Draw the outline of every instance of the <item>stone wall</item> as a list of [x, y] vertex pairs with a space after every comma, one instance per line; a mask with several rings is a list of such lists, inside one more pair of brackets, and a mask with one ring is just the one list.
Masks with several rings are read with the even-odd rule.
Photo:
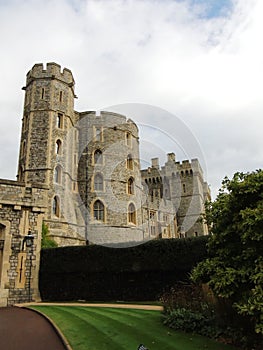
[[[41, 242], [42, 222], [46, 209], [47, 187], [39, 185], [32, 185], [6, 180], [0, 180], [0, 272], [0, 306], [12, 305], [16, 303], [25, 302], [29, 300], [39, 300], [38, 283], [38, 277]], [[32, 247], [26, 247], [24, 238], [30, 232], [34, 238]]]

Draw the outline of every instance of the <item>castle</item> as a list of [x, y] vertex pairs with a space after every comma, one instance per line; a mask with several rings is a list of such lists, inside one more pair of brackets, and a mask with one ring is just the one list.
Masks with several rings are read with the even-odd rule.
[[[177, 238], [203, 235], [208, 233], [206, 225], [198, 219], [204, 210], [204, 203], [210, 196], [209, 188], [203, 178], [202, 170], [197, 159], [189, 161], [177, 162], [174, 153], [169, 153], [165, 165], [160, 167], [158, 158], [153, 158], [150, 168], [141, 170], [139, 151], [139, 131], [137, 125], [130, 119], [120, 114], [104, 111], [97, 113], [92, 111], [78, 112], [74, 110], [75, 84], [71, 71], [54, 63], [48, 63], [45, 70], [42, 64], [35, 64], [27, 74], [23, 115], [17, 181], [0, 180], [0, 306], [28, 300], [28, 291], [37, 300], [39, 255], [41, 246], [42, 224], [48, 226], [50, 236], [60, 245], [98, 244], [111, 245], [123, 243], [127, 245], [136, 244], [155, 238]], [[33, 246], [26, 244], [29, 237], [33, 239]]]

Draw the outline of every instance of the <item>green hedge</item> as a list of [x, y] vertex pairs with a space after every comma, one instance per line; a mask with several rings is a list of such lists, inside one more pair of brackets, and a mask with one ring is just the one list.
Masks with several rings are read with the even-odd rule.
[[207, 256], [206, 244], [208, 238], [204, 236], [195, 238], [158, 240], [150, 241], [144, 244], [128, 248], [109, 248], [95, 245], [87, 246], [77, 246], [48, 249], [43, 249], [41, 253], [40, 276], [40, 292], [43, 300], [76, 300], [107, 301], [115, 300], [136, 301], [156, 300], [163, 291], [179, 281], [187, 280], [189, 273], [193, 267]]

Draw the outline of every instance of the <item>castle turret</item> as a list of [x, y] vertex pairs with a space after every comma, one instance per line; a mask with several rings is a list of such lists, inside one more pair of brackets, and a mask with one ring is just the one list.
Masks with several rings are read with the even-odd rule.
[[70, 70], [65, 69], [61, 73], [61, 67], [55, 63], [48, 63], [46, 69], [43, 68], [43, 64], [37, 64], [27, 73], [26, 86], [22, 88], [25, 92], [24, 108], [21, 139], [18, 172], [18, 181], [35, 182], [48, 184], [53, 183], [53, 172], [55, 167], [56, 155], [58, 149], [62, 155], [62, 149], [63, 139], [67, 131], [72, 125], [74, 117], [74, 79]]
[[[59, 244], [63, 245], [60, 235], [62, 231], [64, 236], [68, 235], [65, 232], [72, 231], [68, 228], [72, 223], [75, 227], [77, 223], [74, 207], [74, 193], [77, 194], [77, 165], [78, 143], [77, 135], [78, 131], [74, 127], [78, 120], [78, 114], [74, 110], [74, 98], [76, 97], [74, 91], [74, 79], [71, 71], [65, 68], [61, 72], [61, 67], [55, 63], [48, 63], [45, 70], [42, 64], [37, 64], [27, 73], [26, 86], [22, 88], [25, 92], [24, 111], [22, 125], [21, 141], [18, 170], [18, 181], [27, 183], [38, 183], [45, 184], [48, 188], [48, 200], [47, 211], [45, 215], [45, 221], [49, 227], [51, 236], [56, 239]], [[68, 233], [74, 238], [75, 234], [71, 232]]]

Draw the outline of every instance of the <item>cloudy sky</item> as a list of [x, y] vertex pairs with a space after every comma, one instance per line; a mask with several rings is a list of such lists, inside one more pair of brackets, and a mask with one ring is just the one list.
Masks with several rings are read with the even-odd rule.
[[263, 0], [82, 0], [0, 0], [0, 42], [1, 46], [0, 63], [0, 115], [1, 127], [0, 150], [0, 178], [15, 179], [16, 174], [24, 91], [20, 90], [25, 83], [25, 75], [35, 63], [55, 62], [72, 70], [76, 83], [77, 99], [74, 106], [77, 111], [110, 109], [128, 113], [139, 124], [141, 132], [141, 157], [145, 163], [157, 155], [164, 161], [162, 153], [175, 152], [178, 160], [199, 157], [214, 197], [225, 175], [231, 177], [235, 171], [251, 171], [262, 167], [263, 153], [263, 100], [262, 96], [263, 68], [263, 19]]

